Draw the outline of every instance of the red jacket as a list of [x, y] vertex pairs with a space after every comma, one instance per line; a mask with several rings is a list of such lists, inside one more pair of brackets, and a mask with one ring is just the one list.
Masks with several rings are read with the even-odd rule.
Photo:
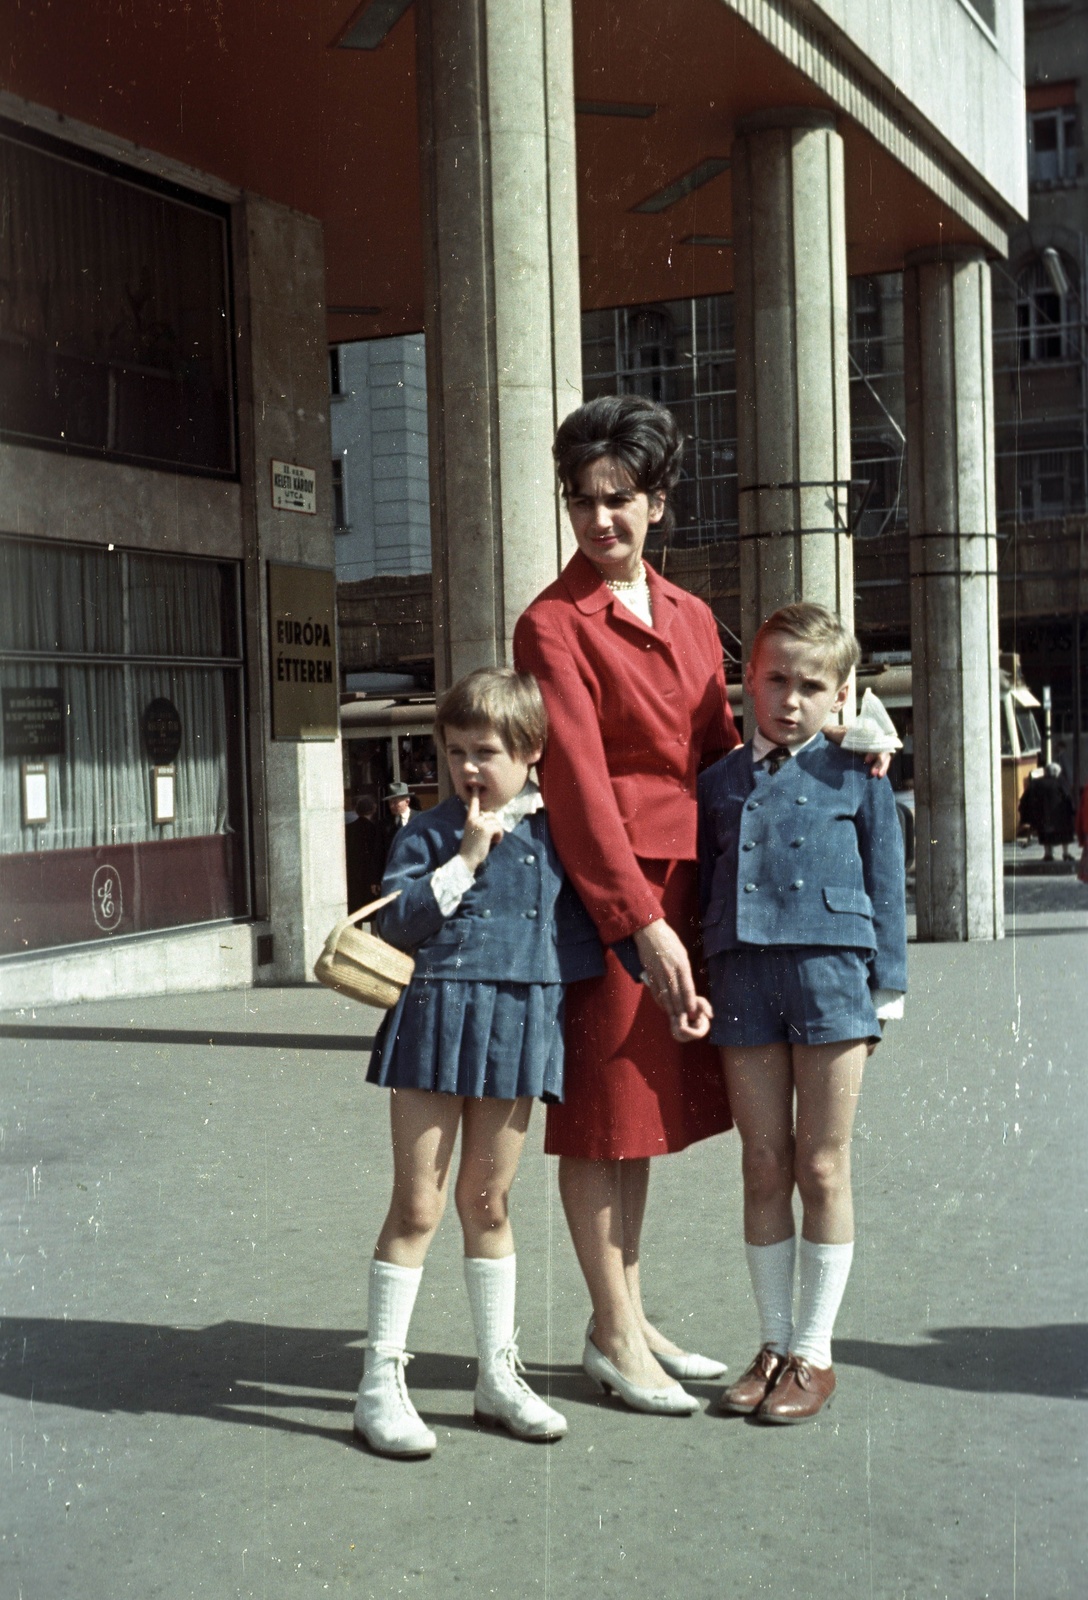
[[551, 830], [563, 865], [607, 944], [615, 942], [663, 915], [658, 895], [640, 871], [637, 858], [694, 860], [697, 856], [696, 789], [698, 773], [740, 742], [726, 696], [721, 643], [708, 606], [647, 568], [655, 628], [646, 628], [614, 595], [580, 551], [519, 618], [514, 635], [515, 664], [538, 677], [551, 724], [541, 774]]

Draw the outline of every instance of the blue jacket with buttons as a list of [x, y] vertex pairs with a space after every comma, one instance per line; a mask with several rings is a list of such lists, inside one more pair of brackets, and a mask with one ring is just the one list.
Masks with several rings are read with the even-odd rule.
[[772, 775], [754, 765], [751, 743], [740, 746], [702, 774], [699, 783], [700, 845], [700, 889], [706, 956], [744, 945], [855, 948], [867, 957], [871, 989], [907, 990], [905, 884], [902, 838], [891, 786], [871, 778], [862, 758], [838, 748], [821, 734]]
[[457, 854], [464, 834], [465, 806], [454, 796], [431, 809], [413, 816], [395, 837], [382, 883], [383, 895], [398, 890], [400, 896], [377, 914], [378, 933], [389, 942], [415, 955], [417, 977], [468, 981], [544, 983], [569, 982], [600, 975], [604, 970], [603, 948], [591, 919], [564, 875], [551, 840], [544, 810], [525, 817], [492, 848], [457, 908], [448, 918], [443, 916], [430, 882], [434, 870]]

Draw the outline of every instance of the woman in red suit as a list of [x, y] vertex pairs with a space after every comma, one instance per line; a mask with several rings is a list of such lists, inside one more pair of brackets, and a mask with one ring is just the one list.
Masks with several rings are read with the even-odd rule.
[[697, 943], [696, 782], [699, 772], [739, 742], [725, 692], [721, 646], [714, 617], [702, 602], [662, 579], [641, 558], [649, 528], [667, 516], [667, 494], [678, 478], [682, 437], [669, 411], [639, 396], [605, 397], [579, 408], [559, 427], [554, 454], [578, 550], [561, 574], [527, 609], [514, 632], [515, 661], [539, 679], [549, 714], [550, 732], [541, 778], [559, 857], [607, 945], [633, 938], [642, 972], [640, 983], [609, 950], [605, 976], [570, 986], [566, 999], [566, 1102], [548, 1109], [546, 1150], [560, 1156], [559, 1181], [566, 1216], [594, 1307], [582, 1361], [588, 1373], [636, 1409], [685, 1415], [698, 1407], [676, 1380], [719, 1376], [723, 1365], [682, 1351], [648, 1322], [641, 1303], [638, 1254], [651, 1159], [731, 1127], [722, 1074], [707, 1035], [708, 1005], [697, 994], [691, 959]]

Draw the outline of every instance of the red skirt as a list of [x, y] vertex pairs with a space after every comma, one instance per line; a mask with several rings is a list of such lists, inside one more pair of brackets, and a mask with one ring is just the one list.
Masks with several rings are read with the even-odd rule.
[[[636, 1159], [682, 1150], [690, 1144], [731, 1128], [732, 1122], [717, 1048], [704, 1041], [682, 1044], [672, 1038], [667, 1017], [644, 986], [629, 975], [611, 951], [607, 951], [605, 975], [567, 986], [565, 1005], [564, 1103], [548, 1106], [545, 1141], [546, 1153], [601, 1160]], [[640, 861], [645, 877], [659, 889], [666, 919], [695, 957], [700, 949], [696, 862]], [[692, 960], [698, 989], [707, 992], [701, 966]]]

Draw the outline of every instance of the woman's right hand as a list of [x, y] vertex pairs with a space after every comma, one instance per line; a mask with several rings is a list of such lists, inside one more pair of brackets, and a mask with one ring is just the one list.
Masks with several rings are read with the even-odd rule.
[[502, 830], [496, 815], [491, 812], [481, 812], [478, 793], [473, 791], [469, 802], [461, 847], [459, 854], [471, 871], [475, 873], [488, 855], [492, 847], [502, 839]]
[[712, 1010], [708, 1001], [697, 995], [687, 951], [679, 937], [664, 919], [660, 918], [633, 934], [647, 984], [655, 1000], [670, 1017], [675, 1037], [685, 1039], [702, 1038], [708, 1032]]

